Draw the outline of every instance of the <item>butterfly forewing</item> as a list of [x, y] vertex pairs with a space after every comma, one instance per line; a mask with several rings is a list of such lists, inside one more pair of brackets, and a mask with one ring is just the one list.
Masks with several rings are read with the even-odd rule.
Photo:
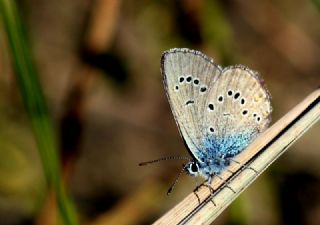
[[214, 61], [197, 51], [186, 49], [172, 49], [163, 54], [161, 62], [161, 66], [164, 82], [171, 108], [178, 126], [181, 134], [193, 156], [199, 160], [197, 152], [203, 149], [203, 138], [205, 133], [206, 125], [202, 122], [204, 113], [205, 113], [208, 94], [221, 74], [221, 69], [212, 62]]

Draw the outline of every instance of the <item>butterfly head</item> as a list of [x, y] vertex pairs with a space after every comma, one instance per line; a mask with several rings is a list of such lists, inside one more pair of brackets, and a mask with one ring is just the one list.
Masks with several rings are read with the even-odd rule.
[[199, 165], [198, 163], [194, 161], [191, 161], [187, 163], [184, 167], [185, 172], [189, 175], [194, 176], [198, 176], [199, 174]]

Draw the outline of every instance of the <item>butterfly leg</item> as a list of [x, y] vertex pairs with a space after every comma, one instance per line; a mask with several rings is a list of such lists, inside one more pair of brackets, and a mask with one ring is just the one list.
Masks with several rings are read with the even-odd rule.
[[229, 160], [235, 163], [240, 165], [241, 167], [241, 168], [245, 169], [249, 169], [253, 171], [257, 174], [258, 174], [258, 171], [252, 167], [242, 164], [239, 162], [235, 160], [230, 158]]
[[235, 173], [235, 172], [227, 168], [224, 169], [232, 175]]
[[[208, 188], [210, 192], [210, 197], [212, 197], [214, 193], [214, 190], [210, 184], [212, 182], [209, 182], [210, 179], [210, 181], [212, 180], [212, 176], [210, 176], [206, 181], [197, 186], [194, 190], [195, 191], [193, 191], [196, 196], [198, 200], [199, 204], [201, 203], [200, 198], [197, 193], [199, 189], [203, 186]], [[214, 203], [213, 199], [209, 200], [215, 205], [213, 206], [216, 206], [215, 201]]]
[[[201, 184], [196, 187], [193, 192], [196, 196], [200, 205], [201, 201], [199, 195], [197, 193], [199, 189], [203, 186], [208, 188], [210, 191], [210, 196], [213, 196], [214, 192], [214, 189], [209, 185], [205, 183], [207, 182], [205, 182]], [[211, 199], [211, 201], [214, 205], [215, 206], [216, 206], [215, 202]]]
[[208, 187], [208, 188], [210, 192], [210, 197], [211, 197], [210, 201], [212, 202], [215, 207], [216, 205], [216, 204], [213, 199], [214, 194], [214, 190], [215, 191], [211, 185], [212, 179], [214, 175], [215, 174], [210, 174], [212, 175], [209, 175], [207, 180], [208, 181], [204, 182], [208, 184], [202, 184], [207, 187]]
[[199, 195], [198, 196], [197, 192], [200, 186], [197, 186], [194, 190], [193, 192], [197, 198], [199, 204], [200, 206], [201, 201]]
[[235, 194], [236, 194], [236, 191], [231, 187], [230, 187], [228, 183], [230, 182], [227, 181], [222, 177], [217, 174], [215, 174], [218, 178], [224, 182], [225, 186], [226, 187], [230, 190]]
[[197, 178], [196, 181], [196, 187], [193, 191], [193, 192], [197, 198], [198, 200], [199, 205], [201, 203], [200, 198], [197, 193], [198, 192], [200, 188], [203, 184], [201, 184], [199, 185], [197, 181]]

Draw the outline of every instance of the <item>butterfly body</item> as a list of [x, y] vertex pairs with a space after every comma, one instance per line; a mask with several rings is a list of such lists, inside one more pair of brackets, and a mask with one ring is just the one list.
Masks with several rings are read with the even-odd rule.
[[200, 159], [190, 163], [197, 163], [197, 173], [186, 171], [191, 175], [200, 175], [206, 179], [215, 174], [220, 174], [226, 167], [230, 165], [230, 160], [245, 148], [248, 144], [248, 140], [251, 139], [253, 134], [249, 133], [242, 133], [237, 135], [231, 135], [222, 139], [218, 137], [214, 136], [207, 136], [204, 140], [204, 149], [202, 149], [197, 152], [197, 158]]
[[190, 175], [196, 176], [199, 175], [210, 180], [213, 175], [221, 173], [230, 163], [231, 159], [238, 154], [260, 133], [266, 129], [271, 120], [271, 110], [270, 97], [269, 93], [263, 85], [263, 81], [257, 73], [242, 65], [238, 65], [224, 68], [214, 63], [213, 59], [210, 58], [198, 51], [187, 49], [172, 49], [163, 53], [161, 61], [161, 68], [164, 84], [172, 111], [181, 135], [193, 159], [184, 167], [186, 172]]

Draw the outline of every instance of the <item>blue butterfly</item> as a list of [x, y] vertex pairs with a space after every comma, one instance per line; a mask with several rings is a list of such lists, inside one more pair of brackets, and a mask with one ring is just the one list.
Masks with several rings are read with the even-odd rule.
[[[237, 65], [224, 68], [214, 63], [213, 59], [209, 58], [201, 52], [184, 48], [176, 48], [164, 52], [161, 59], [161, 71], [166, 92], [173, 114], [181, 135], [188, 150], [192, 158], [182, 169], [190, 176], [201, 176], [207, 180], [210, 185], [213, 175], [218, 175], [229, 165], [233, 158], [247, 147], [256, 136], [267, 128], [271, 121], [271, 113], [272, 109], [270, 101], [271, 97], [258, 73], [253, 71], [246, 67], [241, 65]], [[166, 159], [172, 159], [178, 157], [168, 157], [163, 159], [146, 162], [141, 164], [142, 165]]]

